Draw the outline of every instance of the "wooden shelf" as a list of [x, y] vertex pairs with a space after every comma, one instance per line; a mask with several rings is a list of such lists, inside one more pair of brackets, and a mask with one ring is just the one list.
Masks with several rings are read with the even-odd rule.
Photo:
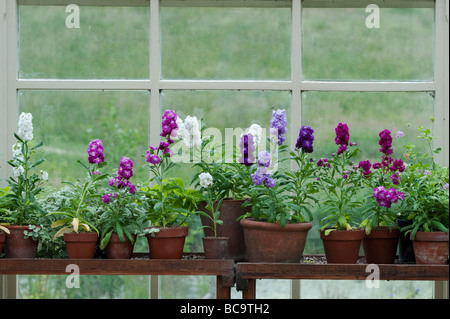
[[[328, 264], [324, 262], [278, 263], [258, 263], [240, 262], [236, 263], [232, 260], [217, 260], [205, 259], [202, 254], [186, 254], [179, 260], [150, 259], [147, 254], [135, 254], [132, 259], [14, 259], [0, 258], [0, 274], [9, 275], [37, 275], [41, 274], [66, 275], [71, 274], [71, 270], [66, 267], [73, 263], [79, 267], [80, 275], [210, 275], [217, 276], [217, 298], [230, 298], [230, 289], [236, 284], [237, 290], [243, 291], [243, 298], [254, 298], [255, 292], [255, 279], [289, 279], [366, 280], [373, 272], [367, 263], [361, 262], [354, 264]], [[379, 264], [379, 280], [416, 280], [449, 281], [449, 265], [433, 265], [403, 264]], [[320, 261], [321, 256], [311, 256]]]

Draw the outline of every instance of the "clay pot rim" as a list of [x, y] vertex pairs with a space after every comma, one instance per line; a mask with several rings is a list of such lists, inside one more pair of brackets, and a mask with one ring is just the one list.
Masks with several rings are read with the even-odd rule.
[[150, 226], [152, 227], [147, 227], [144, 229], [151, 229], [156, 228], [160, 230], [159, 232], [156, 232], [149, 234], [144, 235], [149, 238], [155, 238], [186, 237], [188, 234], [188, 226], [178, 226], [170, 227]]
[[95, 232], [83, 232], [77, 233], [71, 232], [69, 233], [65, 233], [63, 234], [65, 243], [66, 242], [88, 242], [97, 241], [99, 235]]
[[273, 223], [261, 221], [256, 221], [252, 219], [248, 218], [246, 219], [241, 219], [240, 222], [241, 226], [243, 227], [255, 229], [260, 229], [272, 231], [291, 232], [305, 231], [309, 231], [312, 227], [312, 222], [294, 223], [286, 223], [284, 227], [281, 227], [281, 224], [277, 223]]
[[[109, 242], [120, 243], [131, 243], [130, 239], [124, 234], [124, 237], [125, 241], [121, 241], [117, 233], [115, 232], [114, 231], [111, 235]], [[131, 235], [134, 239], [134, 243], [136, 240], [136, 234], [132, 234]]]
[[229, 240], [229, 237], [221, 236], [216, 237], [212, 236], [206, 236], [202, 237], [202, 241], [203, 239], [206, 240]]
[[323, 240], [350, 241], [348, 240], [361, 240], [363, 239], [365, 234], [365, 230], [360, 228], [356, 229], [348, 230], [340, 230], [336, 229], [332, 231], [327, 235], [325, 235], [325, 231], [333, 228], [327, 228], [321, 231], [320, 232], [320, 238]]
[[415, 239], [412, 239], [412, 233], [410, 233], [410, 236], [411, 240], [416, 241], [429, 241], [448, 242], [449, 240], [449, 233], [441, 232], [429, 232], [417, 231], [416, 236], [415, 234]]
[[395, 227], [391, 226], [379, 226], [378, 228], [372, 229], [369, 235], [365, 233], [364, 235], [364, 239], [386, 238], [392, 238], [399, 237], [400, 233], [399, 229]]

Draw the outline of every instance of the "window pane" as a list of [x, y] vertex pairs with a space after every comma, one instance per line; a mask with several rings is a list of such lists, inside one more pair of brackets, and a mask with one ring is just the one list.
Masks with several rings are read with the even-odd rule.
[[166, 79], [290, 79], [290, 9], [280, 8], [180, 8], [162, 7], [161, 12], [162, 54], [162, 76]]
[[79, 28], [67, 28], [66, 19], [70, 22], [75, 21], [71, 16], [75, 11], [65, 12], [65, 6], [19, 6], [19, 78], [60, 78], [93, 79], [128, 78], [138, 79], [149, 78], [149, 7], [99, 7], [79, 6]]
[[367, 28], [366, 19], [371, 14], [365, 12], [365, 8], [305, 8], [302, 15], [303, 51], [303, 79], [336, 80], [433, 80], [433, 47], [434, 13], [432, 8], [379, 8], [380, 23], [379, 28]]
[[20, 112], [31, 112], [33, 116], [34, 137], [37, 142], [43, 141], [44, 145], [39, 149], [36, 158], [45, 157], [45, 161], [39, 168], [49, 173], [49, 180], [52, 185], [59, 187], [62, 181], [74, 181], [85, 176], [85, 171], [77, 161], [78, 159], [87, 164], [87, 148], [90, 141], [94, 139], [102, 139], [105, 152], [105, 159], [109, 164], [107, 169], [117, 169], [122, 156], [127, 156], [135, 162], [133, 181], [144, 180], [148, 178], [148, 171], [143, 165], [144, 161], [142, 157], [148, 147], [149, 117], [149, 91], [44, 91], [24, 90], [19, 92], [19, 106]]

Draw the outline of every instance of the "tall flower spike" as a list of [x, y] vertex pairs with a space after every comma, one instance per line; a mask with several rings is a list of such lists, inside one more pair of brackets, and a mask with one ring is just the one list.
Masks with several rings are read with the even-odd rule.
[[287, 122], [286, 111], [284, 110], [278, 109], [277, 111], [273, 110], [272, 114], [272, 118], [270, 122], [271, 125], [271, 129], [276, 129], [277, 131], [278, 141], [278, 145], [282, 145], [284, 143], [285, 139], [285, 135], [287, 131]]
[[239, 145], [241, 149], [241, 157], [239, 158], [239, 162], [247, 166], [251, 166], [255, 161], [254, 150], [255, 152], [255, 145], [252, 133], [248, 133], [241, 136], [241, 140]]
[[299, 135], [296, 145], [296, 149], [302, 149], [302, 150], [307, 153], [311, 153], [313, 152], [313, 148], [314, 134], [313, 136], [314, 130], [309, 126], [303, 126], [300, 128]]

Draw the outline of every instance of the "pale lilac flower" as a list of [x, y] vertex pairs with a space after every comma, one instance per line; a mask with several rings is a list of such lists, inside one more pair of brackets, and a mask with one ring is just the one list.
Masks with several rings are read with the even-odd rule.
[[271, 154], [267, 151], [261, 151], [258, 155], [258, 161], [257, 159], [258, 166], [270, 167], [271, 159]]
[[284, 110], [278, 109], [277, 111], [273, 110], [272, 114], [272, 118], [270, 122], [271, 124], [271, 128], [275, 129], [277, 130], [278, 144], [278, 145], [282, 145], [286, 139], [284, 135], [286, 134], [287, 130], [287, 120], [286, 111]]
[[447, 183], [443, 185], [443, 189], [445, 190], [449, 189], [449, 183]]
[[396, 136], [396, 138], [400, 138], [405, 136], [405, 133], [401, 131], [397, 131]]

